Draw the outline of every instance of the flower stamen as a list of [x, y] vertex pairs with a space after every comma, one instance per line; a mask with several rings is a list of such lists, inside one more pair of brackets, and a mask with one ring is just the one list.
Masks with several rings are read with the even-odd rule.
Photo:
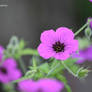
[[54, 43], [52, 48], [55, 49], [53, 50], [57, 52], [56, 53], [60, 52], [64, 52], [65, 45], [63, 44], [65, 43], [60, 43], [60, 41], [56, 42], [55, 45]]

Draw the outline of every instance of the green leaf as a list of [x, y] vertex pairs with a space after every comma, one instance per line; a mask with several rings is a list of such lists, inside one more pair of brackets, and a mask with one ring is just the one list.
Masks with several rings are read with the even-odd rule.
[[40, 70], [36, 70], [38, 71], [35, 73], [34, 79], [33, 77], [34, 80], [38, 80], [42, 78], [45, 78], [45, 73]]
[[61, 63], [60, 61], [56, 60], [55, 59], [50, 67], [50, 69], [47, 75], [47, 76], [51, 76], [57, 74], [58, 73], [62, 73], [63, 68], [64, 68]]
[[57, 74], [55, 75], [57, 79], [61, 80], [63, 83], [67, 83], [67, 81], [66, 77], [60, 74]]
[[44, 73], [48, 73], [48, 72], [50, 69], [48, 63], [43, 63], [45, 64], [42, 64], [38, 67], [40, 71], [42, 71]]
[[51, 69], [57, 65], [60, 61], [59, 61], [55, 59], [50, 63], [50, 67]]

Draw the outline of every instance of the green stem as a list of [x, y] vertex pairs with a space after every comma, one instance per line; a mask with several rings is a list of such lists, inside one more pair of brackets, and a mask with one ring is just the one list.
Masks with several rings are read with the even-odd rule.
[[77, 77], [76, 74], [74, 74], [70, 68], [63, 62], [65, 61], [61, 61], [62, 64], [69, 72], [70, 73], [74, 76]]
[[17, 61], [19, 61], [19, 64], [24, 74], [26, 73], [26, 67], [22, 59], [21, 58]]
[[29, 48], [26, 49], [20, 52], [21, 57], [23, 55], [32, 55], [39, 56], [39, 54], [37, 50]]
[[68, 92], [72, 92], [71, 88], [68, 84], [64, 83], [65, 87], [67, 91]]
[[84, 24], [76, 33], [75, 31], [75, 36], [77, 36], [84, 28], [88, 26], [88, 23]]
[[47, 75], [48, 76], [58, 67], [60, 66], [60, 63], [58, 63], [55, 67], [50, 70]]

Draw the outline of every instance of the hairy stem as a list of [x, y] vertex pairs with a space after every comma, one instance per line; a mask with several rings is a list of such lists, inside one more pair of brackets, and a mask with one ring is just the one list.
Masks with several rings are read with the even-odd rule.
[[48, 76], [58, 67], [60, 66], [60, 63], [58, 63], [55, 67], [50, 70], [47, 75]]
[[72, 92], [71, 88], [67, 83], [67, 81], [66, 77], [60, 74], [57, 74], [56, 77], [58, 79], [62, 82], [63, 82], [65, 87], [67, 91], [68, 92]]
[[76, 33], [75, 31], [75, 36], [77, 36], [84, 28], [88, 26], [88, 23], [84, 24]]
[[24, 50], [20, 53], [21, 57], [23, 55], [32, 55], [39, 56], [38, 51], [34, 49], [28, 48]]
[[70, 73], [74, 76], [77, 77], [76, 74], [74, 74], [70, 68], [63, 62], [65, 61], [61, 61], [62, 64], [69, 72]]

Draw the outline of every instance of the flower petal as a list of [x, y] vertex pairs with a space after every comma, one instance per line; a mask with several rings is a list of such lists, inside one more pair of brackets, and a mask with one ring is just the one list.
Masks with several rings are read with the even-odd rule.
[[65, 49], [70, 53], [72, 53], [78, 50], [78, 40], [71, 40], [70, 42], [66, 44], [66, 48]]
[[[60, 89], [61, 91], [64, 87], [64, 84], [56, 80], [52, 79], [42, 79], [38, 81], [38, 83], [40, 87], [41, 89], [42, 87], [43, 92], [60, 92]], [[49, 84], [49, 85], [48, 86], [48, 84]]]
[[16, 61], [12, 58], [9, 58], [5, 60], [3, 64], [4, 67], [11, 68], [15, 68], [17, 65]]
[[19, 79], [22, 75], [20, 70], [16, 68], [17, 69], [8, 70], [8, 74], [10, 81]]
[[65, 59], [69, 58], [69, 53], [67, 52], [60, 52], [62, 53], [57, 53], [54, 55], [54, 59], [55, 58], [59, 60], [67, 60]]
[[72, 32], [73, 31], [65, 27], [61, 27], [57, 29], [56, 32], [56, 36], [59, 38], [57, 39], [62, 41], [60, 42], [64, 41], [63, 42], [67, 40], [69, 40], [69, 41], [74, 38], [74, 33]]
[[79, 59], [75, 62], [78, 64], [84, 63], [85, 61], [85, 57], [83, 57], [83, 56], [80, 52], [79, 50], [79, 53], [74, 53], [72, 54], [72, 58], [74, 58]]
[[19, 82], [18, 85], [20, 91], [23, 92], [32, 92], [32, 89], [34, 89], [34, 82], [31, 80], [26, 80]]
[[0, 72], [0, 82], [4, 83], [8, 83], [9, 81], [9, 79], [7, 75], [2, 75]]
[[46, 44], [50, 44], [55, 42], [55, 31], [51, 29], [52, 30], [44, 31], [41, 35], [41, 39], [40, 37], [41, 42]]
[[4, 55], [3, 56], [4, 49], [1, 45], [0, 48], [0, 63], [2, 59]]
[[38, 51], [40, 55], [41, 56], [46, 59], [47, 59], [53, 56], [54, 52], [52, 48], [53, 47], [46, 46], [46, 45], [42, 43], [42, 45], [41, 43], [38, 47]]

